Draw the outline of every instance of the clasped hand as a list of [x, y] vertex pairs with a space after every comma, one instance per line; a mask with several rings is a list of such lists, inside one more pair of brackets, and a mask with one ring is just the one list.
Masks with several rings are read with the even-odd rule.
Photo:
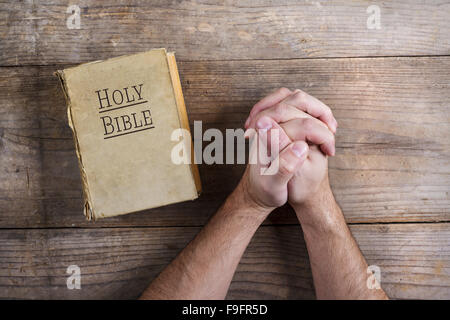
[[[288, 201], [294, 207], [307, 203], [325, 188], [329, 188], [327, 167], [328, 163], [327, 157], [335, 155], [335, 137], [337, 122], [332, 113], [331, 109], [322, 102], [298, 89], [294, 91], [285, 88], [281, 88], [261, 100], [253, 107], [245, 124], [247, 137], [254, 137], [253, 133], [256, 133], [257, 139], [252, 139], [253, 143], [250, 149], [250, 158], [257, 150], [255, 142], [263, 140], [267, 150], [263, 150], [269, 155], [270, 163], [263, 163], [258, 155], [256, 157], [257, 161], [248, 165], [240, 183], [241, 190], [247, 194], [255, 206], [259, 206], [269, 212], [275, 208], [283, 205]], [[269, 174], [264, 174], [264, 170], [275, 169]], [[272, 143], [277, 143], [276, 148], [272, 148]], [[268, 139], [273, 136], [278, 139]], [[274, 149], [274, 154], [269, 152]], [[276, 164], [276, 168], [272, 167]]]

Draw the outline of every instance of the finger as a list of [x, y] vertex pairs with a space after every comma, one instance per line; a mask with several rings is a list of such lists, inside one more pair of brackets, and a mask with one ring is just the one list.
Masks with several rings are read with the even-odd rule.
[[[271, 161], [278, 156], [279, 152], [292, 142], [291, 141], [282, 128], [272, 119], [268, 117], [261, 117], [256, 124], [257, 129], [254, 131], [257, 135], [253, 135], [257, 139], [251, 139], [251, 156], [255, 157], [257, 158], [251, 158], [253, 163], [257, 163], [260, 167], [268, 167]], [[256, 147], [255, 140], [258, 142]]]
[[270, 184], [274, 186], [285, 186], [305, 161], [307, 157], [309, 148], [306, 142], [302, 141], [297, 141], [290, 144], [284, 149], [283, 149], [279, 155], [272, 163], [269, 168], [264, 171], [264, 175], [269, 175], [268, 179]]
[[295, 107], [305, 112], [306, 112], [312, 116], [321, 120], [328, 126], [333, 133], [335, 133], [337, 128], [337, 122], [330, 108], [322, 102], [314, 97], [298, 89], [296, 89], [293, 94], [286, 97], [280, 104], [287, 104]]
[[[280, 123], [286, 122], [298, 118], [313, 118], [311, 115], [291, 105], [283, 103], [279, 103], [264, 110], [263, 110], [251, 118], [248, 128], [255, 128], [255, 125], [258, 120], [263, 117], [268, 117], [272, 118], [275, 122]], [[326, 124], [319, 121], [323, 126], [327, 128]]]
[[292, 142], [291, 140], [278, 123], [269, 117], [262, 117], [257, 121], [256, 125], [258, 132], [261, 132], [260, 137], [263, 137], [264, 130], [267, 131], [267, 135], [265, 135], [264, 140], [260, 141], [267, 150], [272, 159], [278, 156], [279, 151], [283, 150], [287, 146]]
[[[271, 148], [270, 144], [270, 140], [273, 140], [276, 132], [278, 136], [279, 125], [277, 124], [271, 119], [267, 117], [263, 117], [258, 121], [256, 130], [252, 128], [245, 131], [247, 133], [251, 131], [249, 138], [250, 138], [250, 155], [249, 162], [252, 164], [256, 164], [260, 167], [268, 167], [271, 161], [270, 154]], [[279, 152], [279, 145], [278, 141], [273, 143], [273, 147], [278, 147], [278, 151], [272, 152], [276, 157]], [[287, 139], [290, 143], [289, 139], [283, 131], [284, 135], [284, 139]], [[276, 125], [277, 129], [272, 130], [274, 125]]]
[[292, 141], [303, 140], [320, 146], [321, 150], [327, 155], [334, 156], [335, 152], [335, 139], [333, 133], [327, 128], [326, 128], [320, 124], [320, 120], [308, 118], [302, 119], [296, 119], [280, 124], [283, 129]]
[[292, 91], [286, 88], [281, 88], [270, 94], [262, 99], [257, 103], [254, 105], [250, 112], [249, 116], [246, 121], [245, 124], [245, 128], [247, 128], [251, 118], [262, 110], [263, 110], [276, 104], [291, 94], [292, 94]]

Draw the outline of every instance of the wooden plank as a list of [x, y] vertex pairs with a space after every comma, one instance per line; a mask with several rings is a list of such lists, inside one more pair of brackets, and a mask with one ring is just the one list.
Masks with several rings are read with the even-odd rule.
[[[241, 127], [252, 105], [274, 88], [284, 85], [291, 88], [302, 88], [326, 102], [333, 110], [339, 122], [337, 138], [337, 156], [330, 161], [330, 176], [334, 192], [349, 222], [448, 221], [450, 214], [450, 172], [448, 135], [450, 131], [450, 57], [434, 58], [410, 58], [343, 59], [205, 62], [183, 62], [179, 65], [191, 126], [194, 120], [202, 120], [204, 129], [215, 127], [220, 129]], [[51, 73], [59, 67], [0, 68], [0, 227], [123, 226], [145, 225], [154, 226], [200, 226], [213, 214], [237, 183], [244, 169], [243, 165], [199, 165], [204, 191], [199, 200], [91, 223], [85, 221], [82, 215], [81, 184], [70, 130], [67, 125], [64, 100], [56, 78]], [[287, 206], [269, 217], [269, 223], [296, 223], [296, 218]]]
[[[99, 3], [92, 0], [77, 1], [80, 8], [80, 29], [68, 29], [66, 23], [71, 14], [66, 12], [70, 3], [66, 1], [47, 0], [36, 3], [32, 1], [8, 1], [0, 3], [0, 65], [46, 64], [83, 62], [142, 51], [152, 48], [163, 47], [176, 51], [179, 59], [186, 60], [265, 59], [324, 57], [449, 55], [450, 51], [450, 18], [450, 3], [439, 1], [406, 0], [391, 2], [372, 2], [347, 0], [329, 1], [300, 1], [292, 0], [276, 1], [264, 0], [228, 1], [224, 2], [187, 0], [183, 1], [129, 1], [125, 4], [118, 0], [110, 0]], [[368, 19], [374, 12], [367, 13], [369, 5], [377, 5], [380, 10], [380, 29], [367, 29]]]
[[[23, 230], [3, 230], [0, 234], [0, 298], [85, 299], [136, 299], [154, 277], [167, 265], [198, 231], [197, 227], [176, 227], [172, 228], [33, 229]], [[380, 266], [382, 284], [390, 298], [413, 299], [450, 299], [450, 224], [387, 224], [383, 225], [355, 225], [351, 228], [369, 264]], [[264, 226], [259, 229], [246, 252], [236, 272], [228, 295], [228, 299], [314, 299], [312, 278], [306, 249], [299, 226]], [[69, 265], [78, 265], [81, 270], [81, 290], [69, 290], [66, 286], [67, 276], [66, 271]]]
[[355, 225], [350, 227], [352, 232], [369, 264], [379, 266], [381, 271], [381, 284], [390, 298], [403, 299], [450, 299], [450, 249], [449, 245], [450, 223], [443, 224], [395, 224], [373, 225]]
[[33, 17], [33, 7], [31, 3], [32, 1], [21, 2], [15, 1], [6, 1], [0, 3], [0, 65], [17, 65], [28, 62], [36, 61], [37, 55], [37, 50], [35, 28], [36, 27], [35, 20], [29, 17]]

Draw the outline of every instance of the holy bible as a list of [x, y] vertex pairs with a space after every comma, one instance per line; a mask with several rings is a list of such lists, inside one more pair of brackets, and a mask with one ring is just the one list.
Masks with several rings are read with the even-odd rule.
[[[84, 199], [84, 213], [88, 220], [125, 214], [197, 198], [201, 190], [199, 173], [194, 161], [187, 161], [181, 164], [173, 161], [171, 157], [173, 147], [181, 142], [172, 138], [172, 133], [178, 129], [189, 130], [189, 124], [174, 54], [162, 49], [155, 49], [147, 52], [88, 63], [55, 72], [61, 82], [68, 106], [67, 110], [69, 126], [72, 130], [80, 169]], [[180, 139], [186, 148], [192, 148], [190, 134], [188, 141]]]

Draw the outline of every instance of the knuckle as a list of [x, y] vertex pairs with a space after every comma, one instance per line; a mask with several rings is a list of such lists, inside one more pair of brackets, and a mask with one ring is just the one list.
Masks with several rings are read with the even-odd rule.
[[251, 124], [252, 122], [255, 127], [256, 125], [256, 124], [261, 117], [262, 117], [261, 113], [258, 113], [254, 115], [251, 121]]
[[282, 87], [278, 89], [277, 92], [281, 94], [285, 94], [286, 95], [291, 93], [291, 89], [290, 91], [289, 89], [285, 87]]
[[326, 106], [325, 107], [325, 115], [329, 117], [332, 117], [333, 115], [333, 113], [330, 107]]
[[331, 135], [330, 142], [332, 145], [335, 145], [335, 137], [332, 133]]
[[298, 103], [304, 102], [306, 100], [307, 94], [304, 92], [298, 89], [295, 94], [295, 98]]
[[315, 120], [311, 118], [306, 118], [302, 119], [302, 124], [303, 128], [307, 131], [313, 130], [313, 129], [315, 126]]
[[274, 110], [273, 110], [276, 116], [278, 116], [278, 118], [283, 115], [286, 111], [286, 105], [282, 103], [278, 103], [274, 108]]
[[323, 139], [323, 144], [328, 145], [326, 146], [331, 147], [335, 145], [335, 139], [334, 135], [330, 132], [329, 132], [327, 128], [327, 134]]
[[293, 174], [295, 171], [295, 166], [293, 163], [285, 161], [281, 161], [281, 163], [279, 169], [279, 173], [284, 176], [288, 176]]

